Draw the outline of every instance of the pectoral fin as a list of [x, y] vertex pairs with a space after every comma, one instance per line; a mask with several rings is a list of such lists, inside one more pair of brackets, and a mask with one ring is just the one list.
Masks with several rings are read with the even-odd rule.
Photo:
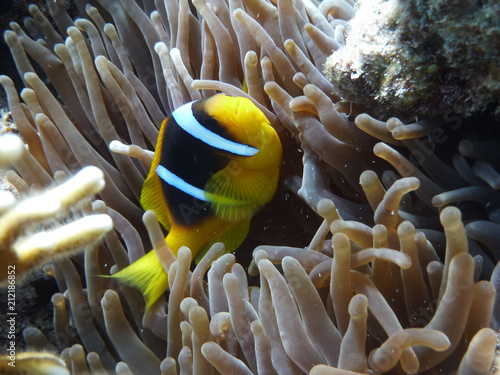
[[212, 176], [205, 185], [205, 191], [215, 216], [227, 221], [236, 222], [249, 219], [263, 206], [272, 199], [275, 191], [276, 182], [272, 180], [278, 177], [277, 174], [270, 174], [263, 170], [239, 169], [230, 165]]

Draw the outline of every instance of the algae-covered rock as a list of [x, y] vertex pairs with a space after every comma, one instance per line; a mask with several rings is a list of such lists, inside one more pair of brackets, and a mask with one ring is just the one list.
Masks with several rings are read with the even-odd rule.
[[486, 111], [494, 111], [500, 115], [500, 2], [496, 0], [473, 1], [469, 0], [361, 0], [358, 4], [358, 11], [347, 27], [346, 45], [331, 55], [325, 66], [325, 74], [336, 87], [340, 96], [347, 100], [361, 104], [368, 112], [381, 118], [396, 116], [408, 120], [441, 115], [453, 112], [466, 116]]

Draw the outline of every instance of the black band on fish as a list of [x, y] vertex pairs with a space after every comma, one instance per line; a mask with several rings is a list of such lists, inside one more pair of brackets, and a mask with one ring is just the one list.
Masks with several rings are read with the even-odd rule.
[[236, 155], [247, 156], [254, 156], [259, 150], [250, 146], [234, 142], [224, 138], [201, 125], [195, 117], [192, 110], [192, 106], [193, 102], [189, 102], [176, 109], [172, 114], [172, 116], [181, 128], [192, 136], [215, 148], [229, 152]]

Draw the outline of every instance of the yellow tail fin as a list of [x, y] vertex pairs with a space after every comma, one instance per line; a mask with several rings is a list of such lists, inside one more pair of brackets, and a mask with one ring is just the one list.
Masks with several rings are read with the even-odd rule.
[[116, 278], [128, 285], [139, 289], [144, 296], [146, 301], [146, 307], [148, 308], [153, 305], [156, 300], [168, 289], [168, 276], [156, 255], [155, 251], [153, 250], [148, 253], [127, 267], [113, 275], [111, 277]]

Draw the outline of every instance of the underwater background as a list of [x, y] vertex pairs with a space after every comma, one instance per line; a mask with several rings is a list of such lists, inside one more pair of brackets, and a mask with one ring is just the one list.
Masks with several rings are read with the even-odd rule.
[[[0, 297], [7, 313], [2, 325], [1, 373], [134, 373], [224, 373], [261, 374], [431, 373], [488, 374], [497, 372], [494, 361], [500, 312], [495, 289], [500, 284], [499, 219], [500, 26], [500, 5], [495, 1], [363, 1], [227, 1], [221, 0], [97, 1], [3, 2], [0, 19], [5, 41], [1, 43], [0, 82], [5, 90], [2, 132], [20, 135], [26, 148], [10, 138], [0, 144], [3, 187], [11, 195], [2, 195], [0, 235], [2, 278]], [[283, 146], [283, 162], [276, 197], [252, 219], [248, 236], [233, 254], [225, 254], [224, 246], [214, 245], [199, 264], [192, 263], [193, 254], [184, 248], [168, 271], [171, 290], [147, 311], [139, 291], [98, 275], [114, 274], [153, 248], [161, 252], [164, 233], [154, 218], [144, 219], [139, 197], [162, 120], [184, 103], [209, 97], [218, 92], [250, 98], [276, 130]], [[7, 285], [15, 285], [15, 304], [8, 304], [13, 291]], [[11, 265], [16, 265], [15, 279], [7, 277]], [[120, 141], [121, 146], [109, 151], [111, 141]], [[47, 231], [50, 240], [36, 236]], [[11, 325], [9, 311], [17, 313]]]

